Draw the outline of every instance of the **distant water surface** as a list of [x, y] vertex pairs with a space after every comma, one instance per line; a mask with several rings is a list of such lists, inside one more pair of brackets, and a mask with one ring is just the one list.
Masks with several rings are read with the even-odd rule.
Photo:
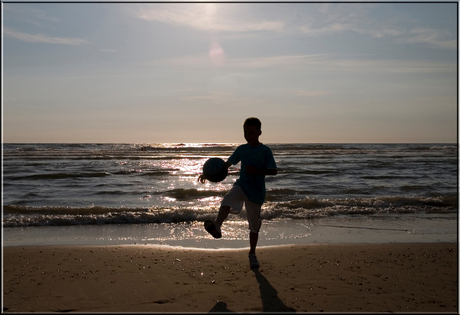
[[[239, 164], [230, 168], [229, 176], [222, 182], [201, 184], [197, 180], [204, 162], [211, 157], [228, 158], [238, 144], [3, 144], [3, 227], [8, 228], [7, 235], [25, 233], [23, 229], [33, 227], [59, 227], [94, 226], [95, 230], [109, 229], [110, 225], [125, 227], [156, 224], [169, 231], [172, 223], [174, 227], [189, 226], [187, 234], [196, 226], [202, 231], [200, 222], [214, 217], [224, 195], [238, 178]], [[457, 199], [458, 151], [457, 144], [268, 144], [273, 151], [278, 168], [278, 176], [267, 176], [267, 201], [263, 207], [262, 217], [267, 227], [284, 225], [288, 222], [305, 225], [318, 219], [339, 220], [358, 218], [355, 222], [378, 217], [383, 227], [388, 228], [384, 218], [394, 220], [412, 215], [417, 218], [448, 220], [452, 226], [457, 223]], [[236, 226], [245, 226], [244, 212], [242, 216], [232, 216], [229, 222]], [[242, 239], [247, 235], [236, 228], [234, 239]], [[312, 234], [307, 231], [291, 237], [304, 238]], [[188, 238], [207, 238], [206, 234], [195, 235]]]

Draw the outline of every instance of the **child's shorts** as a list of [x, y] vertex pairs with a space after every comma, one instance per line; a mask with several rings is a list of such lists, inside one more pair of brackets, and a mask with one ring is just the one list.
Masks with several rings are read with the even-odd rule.
[[246, 209], [249, 226], [250, 231], [254, 233], [258, 233], [260, 229], [261, 225], [260, 213], [262, 204], [257, 204], [250, 201], [249, 200], [243, 190], [238, 185], [234, 185], [230, 190], [224, 197], [222, 201], [221, 206], [230, 206], [230, 213], [234, 214], [238, 214], [242, 211], [243, 203]]

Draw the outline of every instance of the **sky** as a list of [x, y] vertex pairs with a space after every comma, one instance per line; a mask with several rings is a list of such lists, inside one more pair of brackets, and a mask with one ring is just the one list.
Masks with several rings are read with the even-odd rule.
[[458, 3], [143, 3], [30, 3], [2, 3], [2, 139], [7, 143], [244, 143], [242, 124], [247, 117], [258, 117], [262, 122], [262, 134], [259, 140], [264, 143], [456, 143], [458, 110], [457, 89], [457, 29]]

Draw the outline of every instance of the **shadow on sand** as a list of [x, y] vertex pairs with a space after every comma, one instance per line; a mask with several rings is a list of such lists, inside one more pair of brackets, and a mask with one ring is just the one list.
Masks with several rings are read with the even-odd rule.
[[[259, 284], [259, 288], [262, 301], [263, 312], [296, 312], [296, 310], [292, 308], [287, 306], [279, 299], [277, 290], [273, 287], [262, 273], [257, 269], [251, 269], [254, 273], [257, 280]], [[226, 302], [218, 301], [208, 313], [231, 312], [235, 312], [228, 309]]]
[[278, 292], [260, 272], [258, 269], [251, 269], [254, 273], [258, 282], [259, 282], [259, 286], [263, 307], [263, 312], [295, 312], [296, 310], [292, 308], [285, 305], [278, 296]]
[[208, 313], [215, 313], [230, 312], [234, 313], [234, 311], [229, 310], [226, 303], [221, 301], [218, 301]]

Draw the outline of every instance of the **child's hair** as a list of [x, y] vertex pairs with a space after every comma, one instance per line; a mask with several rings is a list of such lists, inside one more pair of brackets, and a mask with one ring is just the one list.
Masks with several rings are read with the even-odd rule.
[[258, 130], [261, 130], [261, 123], [259, 119], [254, 117], [249, 117], [251, 118], [247, 118], [244, 123], [243, 126], [253, 126], [258, 128]]

